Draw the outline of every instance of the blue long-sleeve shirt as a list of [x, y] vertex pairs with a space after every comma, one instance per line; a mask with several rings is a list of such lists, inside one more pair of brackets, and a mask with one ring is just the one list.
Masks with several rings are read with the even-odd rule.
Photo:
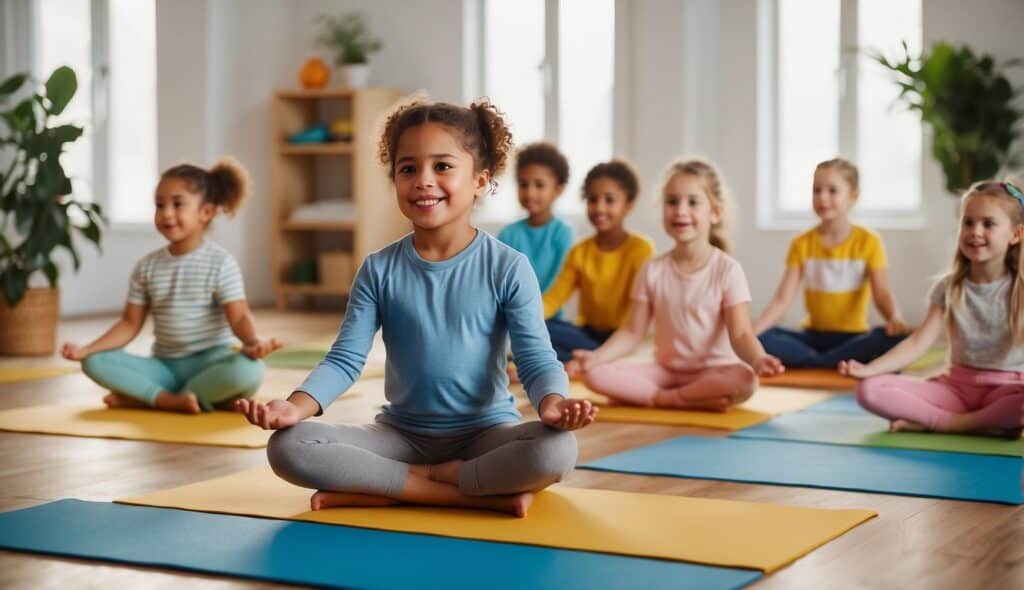
[[542, 300], [535, 274], [524, 256], [480, 230], [469, 246], [452, 258], [438, 262], [425, 261], [414, 249], [411, 234], [366, 258], [355, 279], [339, 335], [326, 356], [298, 389], [311, 395], [323, 409], [351, 386], [361, 373], [378, 327], [382, 329], [387, 353], [385, 382], [386, 404], [378, 420], [409, 429], [432, 432], [465, 430], [521, 420], [508, 387], [506, 348], [509, 336], [519, 376], [535, 408], [547, 394], [567, 395], [568, 379], [553, 351], [544, 322]]

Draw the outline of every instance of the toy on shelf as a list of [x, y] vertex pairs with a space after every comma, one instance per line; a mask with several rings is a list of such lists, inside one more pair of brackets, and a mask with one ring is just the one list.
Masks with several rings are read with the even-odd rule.
[[337, 119], [328, 125], [327, 123], [317, 123], [299, 132], [290, 135], [288, 141], [293, 144], [301, 144], [324, 143], [332, 141], [351, 142], [353, 138], [353, 131], [354, 127], [351, 119]]
[[303, 88], [310, 89], [318, 89], [326, 86], [331, 76], [331, 70], [323, 60], [319, 57], [313, 57], [307, 60], [299, 72], [299, 81]]

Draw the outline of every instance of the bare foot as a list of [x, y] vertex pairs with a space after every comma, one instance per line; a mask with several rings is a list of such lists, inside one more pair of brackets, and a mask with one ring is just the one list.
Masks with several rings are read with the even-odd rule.
[[506, 372], [511, 385], [512, 384], [520, 383], [516, 366], [510, 364], [507, 367]]
[[890, 422], [890, 432], [926, 432], [929, 430], [923, 425], [912, 421], [901, 419], [897, 419]]
[[148, 405], [141, 401], [117, 392], [112, 392], [103, 397], [103, 402], [108, 408], [127, 409], [149, 408]]
[[681, 399], [674, 390], [662, 390], [655, 395], [654, 402], [654, 406], [663, 408], [715, 412], [724, 412], [730, 408], [733, 403], [731, 398], [727, 396], [702, 400], [693, 400]]
[[564, 370], [571, 381], [579, 378], [583, 372], [581, 363], [577, 359], [572, 359], [564, 363]]
[[458, 486], [459, 480], [459, 472], [464, 461], [460, 459], [457, 459], [446, 462], [428, 466], [428, 470], [427, 477], [432, 480]]
[[532, 504], [534, 497], [534, 493], [522, 493], [511, 497], [511, 499], [507, 505], [511, 509], [510, 513], [519, 518], [523, 518], [527, 515], [529, 508]]
[[174, 394], [162, 390], [157, 396], [154, 401], [154, 408], [161, 410], [189, 414], [199, 414], [201, 411], [196, 395], [190, 392]]
[[[403, 504], [400, 500], [385, 497], [351, 493], [335, 492], [320, 490], [313, 494], [310, 500], [311, 510], [317, 510], [340, 507], [382, 507]], [[490, 510], [508, 514], [521, 518], [525, 517], [533, 500], [533, 493], [528, 492], [514, 495], [474, 497], [471, 507]]]
[[315, 511], [328, 508], [339, 507], [379, 507], [395, 505], [401, 503], [397, 500], [381, 496], [377, 496], [361, 494], [336, 492], [320, 490], [315, 493], [311, 496], [310, 503], [311, 509]]

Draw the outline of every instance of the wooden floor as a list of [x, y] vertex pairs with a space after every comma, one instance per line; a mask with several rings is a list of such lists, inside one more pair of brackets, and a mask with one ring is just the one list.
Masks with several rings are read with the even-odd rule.
[[[669, 478], [632, 476], [576, 470], [565, 484], [573, 486], [833, 508], [870, 508], [881, 515], [750, 587], [760, 589], [822, 588], [877, 588], [1024, 589], [1024, 507], [825, 490]], [[264, 451], [38, 435], [0, 433], [0, 511], [25, 507], [63, 498], [107, 501], [199, 481], [265, 464]], [[243, 580], [29, 555], [0, 551], [0, 588], [232, 588], [270, 588], [282, 585]], [[581, 462], [684, 434], [722, 436], [721, 432], [689, 428], [599, 423], [578, 432]], [[0, 409], [66, 401], [98, 400], [103, 392], [79, 373], [43, 381], [0, 385]], [[256, 313], [260, 333], [295, 345], [333, 338], [340, 320], [337, 314], [280, 313], [268, 310]], [[383, 393], [381, 380], [366, 383], [360, 396], [333, 405], [326, 416], [339, 422], [369, 422]], [[61, 325], [62, 336], [85, 342], [107, 326], [112, 318], [67, 321]], [[305, 376], [303, 371], [269, 370], [265, 390], [285, 394]], [[149, 340], [141, 338], [130, 348], [147, 351]]]

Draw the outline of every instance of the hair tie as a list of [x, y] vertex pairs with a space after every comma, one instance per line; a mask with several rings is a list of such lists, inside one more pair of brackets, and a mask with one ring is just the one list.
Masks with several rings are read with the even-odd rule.
[[1001, 187], [1009, 194], [1019, 201], [1022, 208], [1024, 208], [1024, 193], [1019, 188], [1008, 182], [1000, 182]]

